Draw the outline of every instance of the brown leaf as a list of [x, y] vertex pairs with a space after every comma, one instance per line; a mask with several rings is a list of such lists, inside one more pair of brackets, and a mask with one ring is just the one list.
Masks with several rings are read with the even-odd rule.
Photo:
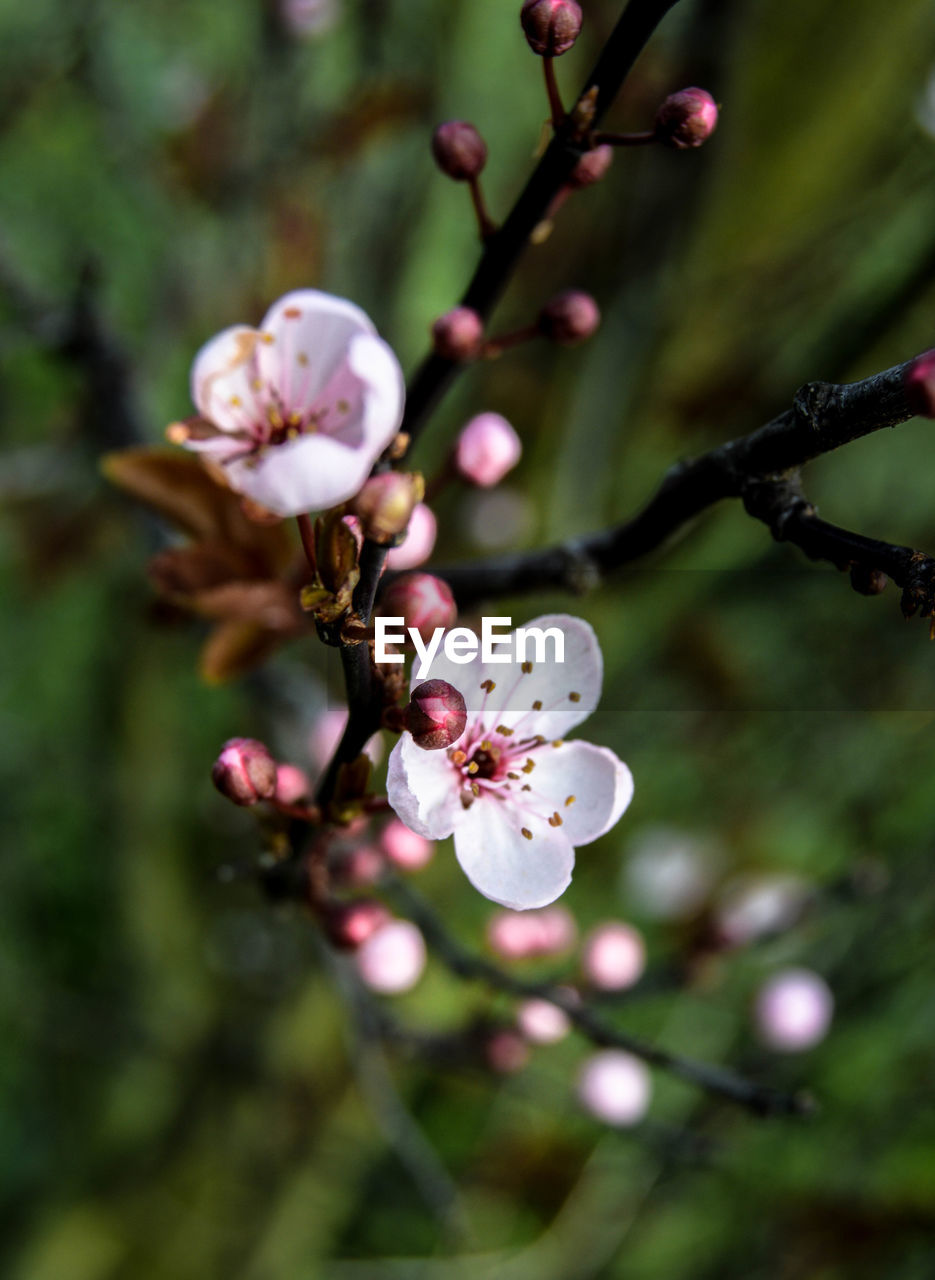
[[182, 547], [171, 548], [154, 555], [147, 567], [148, 574], [157, 592], [170, 597], [184, 596], [248, 576], [250, 568], [243, 553], [229, 544], [214, 542], [200, 542]]
[[294, 591], [279, 581], [232, 581], [194, 593], [187, 601], [194, 611], [205, 617], [226, 621], [240, 621], [256, 624], [265, 630], [288, 634], [296, 633], [303, 625], [303, 617]]
[[240, 676], [260, 664], [276, 649], [283, 639], [283, 632], [268, 630], [254, 623], [234, 620], [223, 622], [213, 630], [202, 648], [199, 665], [200, 674], [205, 681], [211, 684], [220, 684]]

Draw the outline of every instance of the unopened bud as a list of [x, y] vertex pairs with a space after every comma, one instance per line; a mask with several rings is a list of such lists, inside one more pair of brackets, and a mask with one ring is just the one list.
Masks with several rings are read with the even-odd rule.
[[862, 565], [853, 565], [850, 572], [851, 585], [856, 592], [866, 596], [873, 596], [881, 594], [886, 588], [888, 580], [886, 574], [878, 569], [868, 568]]
[[580, 5], [573, 0], [525, 0], [520, 13], [520, 21], [528, 43], [534, 52], [540, 56], [555, 57], [565, 53], [574, 45], [582, 27], [582, 11]]
[[552, 298], [541, 311], [538, 321], [539, 329], [547, 338], [561, 345], [575, 345], [589, 338], [596, 330], [600, 322], [600, 311], [594, 299], [586, 293], [576, 290], [566, 290]]
[[390, 471], [371, 477], [353, 500], [354, 513], [359, 517], [365, 536], [382, 543], [390, 542], [407, 528], [413, 509], [424, 493], [424, 484], [421, 475]]
[[454, 464], [461, 476], [480, 487], [493, 487], [518, 463], [522, 452], [522, 444], [515, 430], [505, 418], [495, 412], [486, 412], [473, 417], [461, 431], [454, 450]]
[[277, 765], [274, 798], [277, 803], [289, 806], [296, 804], [311, 795], [311, 784], [308, 775], [300, 767], [287, 763]]
[[408, 871], [420, 870], [430, 862], [434, 853], [434, 843], [414, 832], [398, 818], [393, 818], [382, 831], [380, 838], [382, 848], [389, 860], [398, 868]]
[[329, 904], [324, 919], [324, 925], [328, 938], [336, 947], [354, 951], [390, 920], [390, 914], [381, 903], [373, 899], [362, 899], [353, 902]]
[[437, 534], [437, 523], [433, 512], [424, 502], [418, 502], [414, 509], [404, 537], [401, 542], [391, 548], [387, 554], [386, 565], [388, 569], [397, 570], [411, 569], [425, 562], [433, 552]]
[[463, 735], [467, 720], [466, 704], [461, 693], [446, 681], [434, 679], [423, 682], [413, 692], [410, 703], [406, 710], [406, 728], [411, 732], [415, 744], [425, 750], [440, 750], [452, 745]]
[[568, 185], [574, 188], [583, 188], [597, 182], [604, 176], [612, 161], [615, 149], [609, 144], [602, 144], [581, 156], [568, 178]]
[[655, 121], [655, 130], [658, 140], [666, 145], [679, 149], [687, 149], [701, 146], [715, 130], [718, 120], [718, 108], [712, 96], [705, 90], [695, 87], [691, 87], [668, 96], [658, 109]]
[[935, 418], [935, 349], [922, 354], [912, 361], [905, 375], [905, 389], [907, 402], [913, 414], [919, 416]]
[[466, 362], [476, 357], [479, 352], [483, 336], [483, 322], [477, 312], [468, 307], [457, 307], [438, 318], [432, 326], [433, 345], [436, 353], [447, 359], [458, 362]]
[[212, 781], [219, 792], [234, 803], [243, 806], [250, 806], [273, 796], [276, 787], [277, 769], [275, 761], [264, 744], [256, 740], [244, 738], [234, 738], [225, 743], [212, 769]]
[[457, 615], [457, 607], [451, 591], [447, 583], [431, 574], [421, 572], [406, 574], [393, 581], [384, 594], [381, 603], [381, 611], [388, 616], [403, 616], [406, 627], [414, 627], [425, 640], [429, 640], [436, 629], [441, 628], [445, 629], [453, 625]]
[[436, 127], [432, 137], [432, 150], [436, 163], [443, 173], [457, 181], [469, 181], [478, 177], [487, 162], [487, 146], [477, 129], [467, 121], [449, 121]]

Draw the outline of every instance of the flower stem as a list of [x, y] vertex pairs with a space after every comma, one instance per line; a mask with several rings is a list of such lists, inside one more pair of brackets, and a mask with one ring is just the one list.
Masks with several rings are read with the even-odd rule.
[[552, 125], [557, 131], [566, 119], [566, 112], [563, 105], [555, 74], [553, 57], [546, 56], [542, 59], [546, 88], [550, 106]]

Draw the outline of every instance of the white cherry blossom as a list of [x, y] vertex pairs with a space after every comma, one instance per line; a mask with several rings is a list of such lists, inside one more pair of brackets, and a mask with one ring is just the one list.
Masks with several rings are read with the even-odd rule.
[[346, 300], [316, 290], [306, 289], [290, 292], [272, 306], [258, 329], [240, 325], [228, 328], [211, 339], [196, 356], [191, 372], [191, 392], [199, 417], [171, 426], [168, 438], [204, 454], [223, 467], [229, 486], [282, 517], [331, 507], [350, 498], [361, 488], [375, 461], [397, 431], [403, 413], [404, 381], [397, 359], [364, 312]]
[[535, 619], [528, 627], [559, 627], [565, 635], [564, 663], [557, 663], [550, 648], [548, 661], [528, 661], [520, 665], [484, 664], [479, 654], [465, 665], [438, 654], [424, 678], [446, 680], [462, 692], [468, 709], [468, 724], [461, 738], [447, 750], [424, 751], [405, 733], [390, 756], [387, 785], [390, 804], [411, 830], [433, 841], [453, 834], [457, 859], [473, 885], [489, 899], [515, 909], [539, 908], [555, 900], [570, 884], [577, 846], [595, 840], [617, 822], [633, 796], [631, 771], [610, 750], [581, 741], [564, 742], [564, 734], [586, 718], [598, 703], [602, 681], [602, 658], [593, 629], [582, 620], [561, 614]]

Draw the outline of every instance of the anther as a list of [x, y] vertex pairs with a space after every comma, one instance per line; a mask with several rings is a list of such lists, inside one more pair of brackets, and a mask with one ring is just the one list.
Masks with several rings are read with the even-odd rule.
[[532, 840], [532, 833], [528, 828], [524, 827], [521, 830], [521, 835], [528, 840]]

